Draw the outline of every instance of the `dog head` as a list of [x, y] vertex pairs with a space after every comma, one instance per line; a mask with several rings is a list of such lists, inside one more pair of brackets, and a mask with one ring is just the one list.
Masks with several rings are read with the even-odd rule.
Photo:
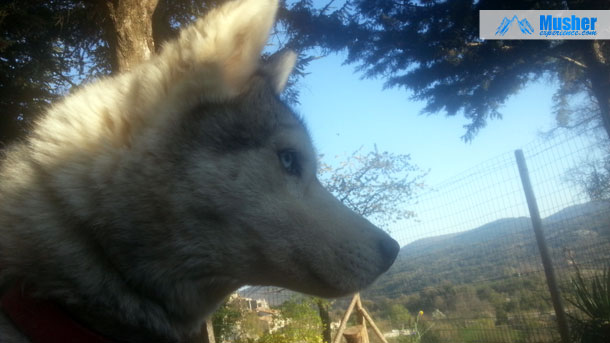
[[[196, 90], [198, 101], [173, 128], [170, 137], [180, 137], [171, 143], [180, 177], [174, 184], [172, 203], [182, 221], [179, 229], [186, 250], [196, 246], [189, 259], [194, 262], [189, 273], [202, 273], [217, 280], [221, 276], [240, 285], [249, 284], [277, 285], [320, 296], [340, 296], [354, 292], [370, 284], [393, 263], [399, 249], [398, 244], [385, 233], [335, 199], [320, 183], [316, 176], [316, 154], [303, 121], [279, 98], [296, 60], [294, 52], [279, 54], [263, 65], [260, 61], [260, 55], [275, 14], [275, 2], [251, 0], [231, 3], [204, 18], [207, 31], [214, 32], [215, 42], [203, 44], [215, 51], [222, 47], [223, 53], [207, 54], [214, 57], [206, 61], [204, 72], [192, 73], [208, 80], [211, 75], [216, 81]], [[238, 20], [227, 22], [218, 19], [218, 13]], [[193, 50], [185, 41], [179, 45]]]
[[188, 235], [203, 248], [202, 253], [211, 255], [202, 260], [206, 272], [235, 279], [240, 284], [264, 284], [277, 285], [320, 296], [339, 296], [354, 292], [368, 285], [391, 265], [398, 251], [398, 244], [381, 230], [346, 207], [324, 188], [316, 177], [316, 154], [303, 122], [277, 97], [276, 76], [263, 74], [252, 76], [245, 93], [225, 102], [200, 105], [191, 112], [175, 136], [182, 137], [176, 150], [181, 152], [179, 162], [182, 172], [175, 201], [183, 213], [180, 218], [192, 218], [184, 228], [188, 230]]

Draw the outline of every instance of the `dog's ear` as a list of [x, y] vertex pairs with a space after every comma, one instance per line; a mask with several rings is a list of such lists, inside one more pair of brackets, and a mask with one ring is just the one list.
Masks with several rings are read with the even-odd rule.
[[221, 7], [218, 14], [207, 19], [209, 27], [213, 27], [212, 32], [215, 47], [218, 56], [225, 85], [234, 91], [239, 92], [247, 81], [259, 67], [261, 54], [269, 35], [270, 30], [274, 22], [278, 5], [277, 0], [242, 0], [231, 2]]
[[263, 69], [268, 76], [276, 94], [280, 94], [284, 89], [289, 78], [294, 68], [297, 58], [297, 54], [291, 50], [281, 52], [271, 57]]
[[184, 88], [203, 91], [202, 97], [206, 100], [220, 100], [230, 98], [241, 93], [249, 80], [260, 68], [261, 54], [274, 21], [278, 6], [278, 0], [234, 0], [227, 2], [212, 10], [204, 17], [182, 31], [179, 38], [174, 42], [166, 45], [162, 58], [170, 69], [176, 69], [186, 74]]

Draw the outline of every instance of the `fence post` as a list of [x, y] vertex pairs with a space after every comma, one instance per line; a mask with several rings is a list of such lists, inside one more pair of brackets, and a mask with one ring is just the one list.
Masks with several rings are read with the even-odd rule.
[[521, 149], [515, 151], [515, 156], [528, 206], [531, 220], [542, 262], [552, 302], [555, 312], [560, 335], [562, 343], [569, 343], [569, 331], [566, 317], [552, 264], [547, 247], [542, 227], [542, 223], [536, 199], [532, 188], [526, 163], [523, 152]]

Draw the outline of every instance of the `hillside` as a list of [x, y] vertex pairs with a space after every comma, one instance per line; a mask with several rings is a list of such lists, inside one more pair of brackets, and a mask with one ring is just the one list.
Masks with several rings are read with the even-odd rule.
[[[427, 287], [439, 285], [442, 281], [448, 281], [454, 284], [472, 283], [496, 280], [542, 270], [539, 254], [529, 218], [504, 218], [464, 232], [422, 239], [411, 243], [403, 247], [394, 266], [375, 283], [367, 292], [368, 294], [390, 296], [415, 293]], [[566, 251], [571, 251], [578, 262], [601, 264], [610, 262], [610, 204], [606, 202], [591, 202], [584, 204], [571, 206], [543, 219], [543, 224], [548, 246], [556, 268], [560, 269], [567, 266]]]

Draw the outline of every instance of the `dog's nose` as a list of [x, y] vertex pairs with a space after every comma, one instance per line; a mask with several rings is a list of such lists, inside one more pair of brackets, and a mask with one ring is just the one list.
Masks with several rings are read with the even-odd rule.
[[385, 270], [389, 269], [389, 268], [393, 263], [396, 258], [400, 248], [399, 244], [393, 239], [389, 237], [380, 240], [380, 248], [383, 259], [383, 265]]

